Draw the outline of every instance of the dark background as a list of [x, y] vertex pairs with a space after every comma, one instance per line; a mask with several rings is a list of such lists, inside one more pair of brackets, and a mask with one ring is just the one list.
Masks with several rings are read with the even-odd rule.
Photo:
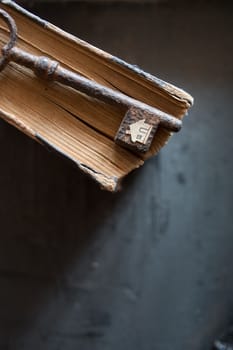
[[209, 350], [214, 340], [233, 320], [233, 179], [232, 57], [233, 53], [232, 30], [233, 16], [232, 7], [221, 2], [175, 2], [147, 4], [45, 3], [34, 1], [34, 5], [26, 3], [27, 8], [87, 41], [145, 69], [159, 77], [185, 89], [195, 97], [195, 104], [185, 121], [182, 132], [174, 136], [161, 153], [127, 178], [122, 193], [112, 194], [101, 191], [97, 185], [64, 160], [49, 152], [4, 122], [0, 121], [0, 329], [0, 350], [7, 350], [99, 350], [184, 350]]

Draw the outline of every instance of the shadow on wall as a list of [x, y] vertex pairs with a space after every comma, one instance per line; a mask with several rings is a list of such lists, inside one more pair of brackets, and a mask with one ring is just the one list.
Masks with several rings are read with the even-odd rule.
[[[0, 211], [1, 228], [0, 237], [0, 332], [5, 335], [0, 339], [0, 345], [5, 346], [12, 339], [16, 339], [17, 347], [24, 339], [23, 334], [31, 331], [31, 327], [40, 325], [42, 315], [50, 330], [57, 310], [66, 313], [70, 304], [76, 304], [92, 291], [98, 294], [98, 288], [106, 288], [105, 280], [108, 284], [114, 272], [113, 286], [107, 286], [114, 289], [114, 286], [124, 284], [120, 279], [127, 280], [127, 268], [123, 263], [128, 257], [130, 244], [134, 245], [134, 240], [140, 239], [138, 235], [145, 234], [145, 230], [140, 230], [141, 226], [149, 232], [154, 222], [148, 222], [152, 213], [146, 213], [143, 208], [148, 208], [148, 201], [152, 202], [152, 210], [156, 211], [155, 199], [149, 196], [151, 184], [148, 180], [148, 171], [153, 175], [153, 184], [156, 184], [156, 174], [159, 163], [158, 158], [148, 162], [146, 166], [128, 177], [123, 184], [124, 190], [117, 195], [99, 190], [98, 185], [65, 161], [48, 152], [38, 144], [27, 138], [12, 127], [1, 121], [1, 143], [5, 146], [0, 151], [0, 158], [2, 162], [0, 189], [1, 194]], [[143, 216], [148, 214], [147, 229], [138, 216], [140, 208]], [[141, 259], [140, 254], [146, 253], [142, 248], [133, 259]], [[85, 308], [85, 319], [89, 316]], [[83, 317], [80, 310], [80, 323]], [[99, 319], [100, 315], [97, 322], [101, 326]], [[111, 303], [115, 300], [111, 297]]]

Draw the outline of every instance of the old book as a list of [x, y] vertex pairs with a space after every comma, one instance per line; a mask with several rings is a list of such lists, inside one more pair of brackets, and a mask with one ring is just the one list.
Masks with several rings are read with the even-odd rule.
[[[0, 74], [1, 79], [0, 102], [0, 116], [6, 121], [37, 141], [58, 152], [74, 162], [82, 171], [88, 174], [100, 184], [102, 188], [115, 192], [119, 187], [123, 178], [134, 169], [142, 165], [146, 159], [157, 154], [166, 143], [172, 133], [160, 126], [148, 152], [142, 153], [136, 153], [115, 143], [114, 139], [126, 111], [120, 107], [102, 102], [73, 89], [54, 82], [50, 83], [38, 78], [28, 69], [11, 62]], [[14, 19], [17, 25], [19, 37], [17, 47], [36, 55], [47, 56], [59, 62], [62, 66], [80, 74], [105, 86], [120, 92], [169, 114], [181, 120], [194, 101], [188, 93], [145, 72], [67, 33], [47, 22], [28, 12], [14, 2], [6, 0], [0, 0], [0, 7], [8, 12]], [[0, 44], [2, 48], [8, 40], [9, 34], [7, 27], [1, 19], [0, 24]]]

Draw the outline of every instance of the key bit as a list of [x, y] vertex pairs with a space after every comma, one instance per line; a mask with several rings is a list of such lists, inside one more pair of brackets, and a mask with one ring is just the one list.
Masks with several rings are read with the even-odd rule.
[[100, 100], [105, 103], [125, 107], [126, 113], [122, 121], [118, 131], [115, 137], [115, 142], [125, 147], [137, 152], [144, 152], [148, 151], [158, 127], [161, 126], [173, 132], [179, 131], [182, 126], [182, 121], [172, 116], [120, 92], [109, 88], [60, 66], [59, 62], [53, 60], [48, 57], [33, 55], [15, 46], [17, 39], [17, 27], [13, 18], [5, 11], [0, 8], [0, 15], [9, 27], [10, 31], [10, 40], [2, 49], [2, 56], [0, 59], [0, 71], [2, 71], [7, 65], [11, 61], [30, 69], [39, 77], [49, 81], [55, 81], [73, 88], [89, 96]]

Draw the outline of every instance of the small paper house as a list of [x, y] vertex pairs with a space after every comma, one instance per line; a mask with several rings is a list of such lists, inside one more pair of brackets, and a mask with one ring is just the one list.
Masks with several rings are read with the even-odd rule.
[[149, 124], [145, 123], [145, 119], [144, 119], [137, 121], [137, 122], [130, 125], [130, 130], [129, 132], [131, 136], [131, 141], [134, 142], [138, 142], [144, 144], [146, 144], [149, 136], [152, 129], [152, 126]]

